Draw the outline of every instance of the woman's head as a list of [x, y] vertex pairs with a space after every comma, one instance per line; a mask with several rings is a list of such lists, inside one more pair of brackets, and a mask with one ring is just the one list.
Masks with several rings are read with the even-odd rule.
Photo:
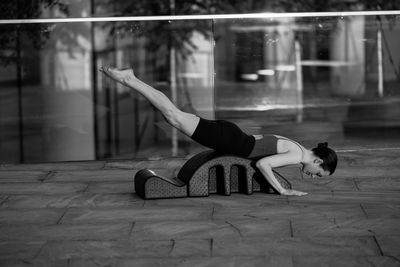
[[330, 175], [333, 174], [336, 168], [337, 164], [337, 156], [335, 151], [328, 147], [328, 143], [326, 142], [324, 143], [319, 143], [317, 147], [313, 148], [312, 150], [315, 156], [319, 158], [323, 161], [320, 165], [321, 166], [323, 170], [328, 171]]
[[318, 146], [312, 149], [313, 155], [311, 162], [307, 164], [303, 167], [303, 171], [308, 174], [314, 176], [314, 175], [319, 176], [325, 176], [333, 174], [336, 168], [337, 164], [337, 157], [336, 152], [328, 147], [328, 143], [319, 143]]

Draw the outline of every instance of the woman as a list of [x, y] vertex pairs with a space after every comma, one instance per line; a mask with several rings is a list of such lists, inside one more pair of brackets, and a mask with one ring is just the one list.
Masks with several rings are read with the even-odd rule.
[[261, 172], [270, 184], [282, 195], [291, 195], [302, 196], [308, 193], [290, 189], [284, 189], [275, 177], [272, 169], [278, 167], [295, 164], [302, 164], [304, 173], [313, 177], [317, 176], [320, 177], [330, 175], [335, 171], [337, 163], [337, 157], [335, 152], [329, 148], [327, 143], [321, 143], [315, 148], [308, 150], [296, 142], [281, 136], [275, 135], [249, 135], [245, 133], [236, 125], [230, 122], [223, 120], [206, 120], [195, 115], [181, 111], [161, 92], [138, 79], [134, 74], [133, 69], [128, 69], [120, 70], [107, 67], [99, 69], [104, 74], [119, 83], [140, 93], [154, 105], [163, 115], [169, 124], [177, 129], [192, 139], [205, 146], [224, 153], [228, 153], [257, 160], [255, 165]]

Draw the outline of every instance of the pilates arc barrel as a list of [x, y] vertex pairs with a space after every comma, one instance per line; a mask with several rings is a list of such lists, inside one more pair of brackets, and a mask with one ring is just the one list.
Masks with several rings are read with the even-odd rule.
[[[275, 192], [255, 166], [255, 161], [233, 155], [219, 153], [212, 150], [208, 150], [199, 153], [190, 158], [181, 168], [176, 178], [170, 178], [161, 176], [150, 170], [144, 169], [137, 172], [135, 176], [135, 189], [137, 194], [144, 199], [178, 198], [183, 197], [205, 197], [212, 193], [216, 193], [229, 196], [232, 193], [240, 192], [248, 195], [259, 191], [269, 193]], [[290, 183], [278, 173], [274, 171], [278, 180], [284, 188], [291, 188]]]

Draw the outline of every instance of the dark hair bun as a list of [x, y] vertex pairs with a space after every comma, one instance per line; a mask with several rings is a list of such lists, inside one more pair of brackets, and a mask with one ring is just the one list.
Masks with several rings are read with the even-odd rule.
[[328, 147], [328, 143], [326, 142], [322, 143], [320, 143], [318, 144], [318, 148], [327, 148]]

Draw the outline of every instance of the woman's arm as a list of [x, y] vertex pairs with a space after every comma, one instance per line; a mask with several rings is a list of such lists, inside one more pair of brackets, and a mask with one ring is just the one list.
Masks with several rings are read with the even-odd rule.
[[272, 170], [272, 168], [284, 166], [298, 163], [298, 154], [291, 152], [284, 153], [278, 154], [263, 158], [256, 162], [256, 166], [267, 180], [272, 187], [282, 195], [295, 195], [299, 196], [306, 195], [307, 193], [294, 190], [288, 189], [283, 188], [282, 186], [276, 178]]

